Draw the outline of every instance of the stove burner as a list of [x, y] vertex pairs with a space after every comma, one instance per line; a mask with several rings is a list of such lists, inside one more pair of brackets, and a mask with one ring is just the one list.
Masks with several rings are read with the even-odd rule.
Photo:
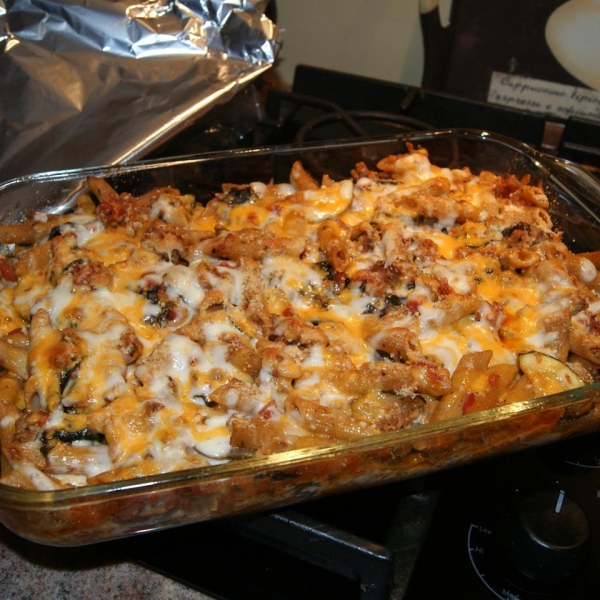
[[[272, 89], [267, 100], [267, 114], [271, 115], [271, 123], [283, 138], [298, 143], [314, 140], [327, 140], [351, 137], [367, 137], [375, 135], [392, 134], [401, 132], [433, 130], [434, 126], [424, 120], [416, 118], [399, 111], [355, 109], [349, 109], [338, 104], [316, 96]], [[410, 100], [405, 106], [410, 106]]]
[[[433, 130], [432, 126], [419, 120], [404, 115], [378, 111], [341, 111], [339, 112], [331, 113], [316, 117], [306, 122], [299, 130], [295, 138], [295, 142], [302, 142], [307, 141], [310, 132], [320, 127], [333, 121], [340, 121], [347, 122], [350, 118], [354, 123], [357, 120], [367, 120], [373, 123], [380, 123], [388, 129], [401, 131]], [[358, 135], [366, 136], [367, 132]]]
[[[384, 129], [390, 132], [399, 131], [415, 131], [434, 130], [433, 126], [423, 121], [401, 113], [388, 111], [366, 110], [347, 110], [336, 104], [317, 97], [295, 93], [280, 94], [280, 98], [295, 104], [295, 110], [298, 111], [304, 107], [314, 108], [325, 112], [312, 117], [306, 117], [294, 136], [294, 141], [298, 143], [308, 141], [311, 133], [326, 125], [336, 122], [341, 123], [345, 128], [345, 134], [357, 137], [367, 137], [372, 134], [373, 126], [381, 125]], [[363, 121], [366, 126], [358, 122]]]

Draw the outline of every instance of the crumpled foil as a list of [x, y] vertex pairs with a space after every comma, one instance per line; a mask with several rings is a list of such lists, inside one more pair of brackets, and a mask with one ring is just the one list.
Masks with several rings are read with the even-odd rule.
[[281, 42], [279, 29], [263, 13], [268, 0], [214, 0], [146, 1], [135, 4], [121, 0], [0, 0], [0, 182], [27, 174], [56, 170], [124, 163], [139, 159], [220, 103], [230, 99], [247, 84], [274, 64]]

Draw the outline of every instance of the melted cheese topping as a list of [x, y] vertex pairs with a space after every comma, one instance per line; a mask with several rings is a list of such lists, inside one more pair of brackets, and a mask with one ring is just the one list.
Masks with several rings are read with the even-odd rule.
[[[451, 377], [466, 356], [491, 352], [489, 367], [518, 364], [519, 353], [535, 350], [563, 359], [576, 349], [569, 335], [571, 315], [590, 307], [576, 317], [577, 330], [591, 336], [596, 294], [585, 286], [597, 278], [591, 261], [579, 261], [575, 275], [563, 267], [571, 255], [551, 227], [542, 190], [523, 181], [432, 166], [425, 152], [414, 151], [382, 160], [377, 171], [360, 170], [356, 180], [314, 182], [302, 168], [295, 165], [290, 183], [251, 182], [246, 186], [228, 186], [203, 208], [170, 188], [135, 197], [106, 193], [95, 212], [82, 209], [61, 217], [34, 214], [36, 222], [54, 221], [52, 233], [8, 259], [19, 277], [0, 291], [0, 331], [6, 336], [19, 328], [28, 335], [27, 379], [23, 381], [20, 399], [27, 435], [15, 435], [6, 462], [33, 487], [47, 488], [78, 485], [213, 464], [245, 452], [264, 454], [428, 422], [434, 405], [457, 394]], [[19, 450], [22, 436], [28, 440], [27, 452]], [[2, 426], [11, 428], [15, 420], [5, 417]]]

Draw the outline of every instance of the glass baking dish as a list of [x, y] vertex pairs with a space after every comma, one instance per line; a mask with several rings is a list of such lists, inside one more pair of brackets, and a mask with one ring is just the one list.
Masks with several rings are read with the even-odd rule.
[[[54, 491], [31, 491], [0, 485], [0, 521], [15, 533], [39, 543], [58, 546], [83, 545], [154, 530], [287, 505], [323, 495], [415, 477], [491, 456], [594, 431], [600, 427], [599, 382], [565, 393], [509, 405], [448, 420], [320, 447], [285, 452], [264, 458], [246, 458], [219, 465], [111, 483]], [[30, 208], [59, 213], [72, 207], [78, 194], [86, 190], [86, 176], [105, 177], [117, 191], [141, 194], [157, 186], [171, 186], [195, 195], [198, 201], [208, 201], [224, 182], [287, 181], [292, 163], [300, 159], [315, 177], [325, 173], [336, 179], [345, 178], [357, 162], [375, 163], [381, 157], [405, 152], [407, 141], [427, 149], [433, 164], [444, 166], [531, 176], [541, 182], [552, 204], [549, 211], [556, 225], [564, 231], [564, 240], [574, 252], [600, 250], [600, 183], [578, 166], [538, 152], [518, 142], [483, 131], [451, 130], [379, 138], [235, 151], [123, 166], [46, 173], [15, 179], [0, 185], [0, 221], [17, 222]]]

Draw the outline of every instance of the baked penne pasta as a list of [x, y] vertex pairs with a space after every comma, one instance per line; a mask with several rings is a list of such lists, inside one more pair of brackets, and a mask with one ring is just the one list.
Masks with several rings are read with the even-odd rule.
[[409, 146], [404, 154], [386, 157], [374, 165], [358, 164], [347, 180], [317, 179], [299, 161], [292, 166], [288, 182], [227, 183], [204, 207], [172, 187], [155, 188], [140, 196], [116, 192], [107, 181], [92, 177], [70, 214], [48, 216], [36, 212], [17, 225], [0, 226], [5, 251], [0, 258], [0, 433], [2, 484], [41, 489], [59, 489], [217, 464], [235, 459], [335, 443], [452, 418], [596, 382], [600, 365], [600, 260], [595, 254], [573, 255], [553, 226], [544, 190], [528, 178], [435, 166], [424, 150]]

